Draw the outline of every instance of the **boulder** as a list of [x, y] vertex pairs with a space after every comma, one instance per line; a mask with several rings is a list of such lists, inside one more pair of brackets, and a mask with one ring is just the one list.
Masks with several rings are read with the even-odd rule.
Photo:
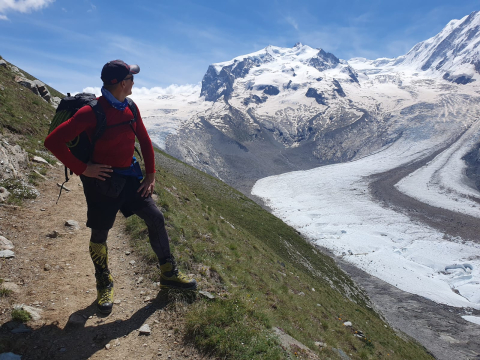
[[33, 81], [36, 86], [37, 87], [40, 94], [45, 100], [49, 102], [51, 98], [49, 91], [44, 83], [39, 80], [35, 80]]
[[24, 77], [20, 76], [15, 76], [15, 82], [25, 87], [33, 92], [37, 95], [39, 95], [39, 92], [36, 85], [35, 85], [34, 81], [29, 80]]
[[54, 108], [57, 108], [61, 101], [61, 98], [57, 97], [52, 97], [51, 99], [51, 103]]
[[6, 69], [7, 65], [6, 61], [2, 59], [1, 61], [0, 59], [0, 65], [1, 67], [5, 67]]

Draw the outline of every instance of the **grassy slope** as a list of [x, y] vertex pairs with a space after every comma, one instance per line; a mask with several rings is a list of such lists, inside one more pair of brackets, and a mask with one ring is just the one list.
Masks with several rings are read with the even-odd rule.
[[[50, 122], [55, 112], [54, 108], [40, 97], [15, 82], [15, 74], [8, 69], [0, 66], [0, 124], [2, 133], [18, 134], [24, 136], [19, 140], [19, 144], [29, 153], [34, 154], [36, 150], [45, 150], [43, 146], [43, 140], [46, 135]], [[31, 76], [30, 79], [35, 79]], [[26, 75], [26, 73], [20, 70]]]
[[[427, 359], [431, 358], [422, 347], [412, 341], [401, 338], [370, 308], [365, 297], [331, 259], [323, 255], [302, 239], [295, 230], [289, 227], [240, 193], [216, 179], [198, 171], [158, 151], [157, 156], [157, 185], [158, 203], [164, 212], [173, 248], [182, 269], [195, 275], [202, 289], [218, 294], [216, 301], [198, 300], [192, 305], [187, 316], [187, 338], [206, 351], [227, 359], [280, 359], [288, 357], [287, 353], [280, 350], [268, 329], [276, 325], [318, 353], [321, 358], [340, 358], [331, 348], [341, 349], [353, 359]], [[1, 132], [15, 140], [31, 154], [45, 150], [42, 143], [55, 110], [40, 98], [14, 82], [14, 75], [7, 69], [0, 67], [0, 111]], [[148, 242], [145, 226], [137, 217], [131, 217], [127, 224], [135, 244], [152, 264], [156, 262]], [[328, 344], [327, 349], [319, 350], [314, 344], [315, 340]], [[343, 321], [352, 321], [353, 327], [344, 327]], [[360, 331], [365, 335], [364, 340], [354, 335]], [[158, 278], [158, 273], [152, 270], [152, 279]], [[303, 357], [299, 350], [296, 356]]]

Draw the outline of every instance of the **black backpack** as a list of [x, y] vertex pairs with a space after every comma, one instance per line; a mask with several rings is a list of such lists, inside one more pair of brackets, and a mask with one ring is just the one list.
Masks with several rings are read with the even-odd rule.
[[[62, 98], [60, 103], [52, 120], [49, 130], [49, 134], [58, 126], [72, 117], [78, 110], [87, 105], [91, 107], [95, 114], [97, 121], [96, 128], [91, 141], [86, 133], [82, 132], [79, 136], [66, 144], [73, 155], [86, 164], [92, 156], [96, 142], [104, 133], [109, 128], [129, 124], [133, 132], [136, 134], [132, 124], [137, 120], [138, 114], [136, 104], [129, 98], [127, 98], [129, 108], [134, 116], [133, 120], [113, 125], [107, 126], [106, 121], [106, 117], [102, 107], [98, 102], [94, 94], [86, 93], [80, 93], [72, 96], [68, 93], [66, 97]], [[69, 180], [67, 167], [65, 165], [65, 181], [61, 187], [59, 197], [60, 197], [63, 186]], [[70, 169], [70, 175], [74, 174]], [[138, 149], [135, 149], [139, 155]]]

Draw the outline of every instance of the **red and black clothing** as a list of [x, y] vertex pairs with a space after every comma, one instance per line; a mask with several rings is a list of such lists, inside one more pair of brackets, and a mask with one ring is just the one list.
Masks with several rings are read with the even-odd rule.
[[[91, 139], [96, 128], [97, 120], [95, 115], [90, 106], [84, 106], [71, 118], [56, 128], [52, 133], [48, 135], [45, 141], [45, 146], [64, 164], [76, 174], [79, 175], [85, 171], [87, 165], [75, 157], [69, 150], [66, 143], [77, 137], [81, 133], [85, 131], [89, 137]], [[96, 143], [92, 159], [94, 163], [109, 165], [115, 168], [125, 168], [131, 165], [134, 152], [135, 138], [135, 134], [127, 123], [119, 126], [108, 128], [102, 136]], [[144, 125], [138, 109], [137, 121], [132, 124], [135, 130], [141, 149], [144, 160], [147, 173], [154, 173], [155, 171], [153, 147], [149, 136]], [[102, 96], [98, 100], [105, 113], [107, 126], [124, 123], [133, 119], [133, 115], [128, 106], [122, 111], [116, 109], [111, 106], [106, 99]]]
[[[116, 215], [120, 209], [125, 217], [136, 214], [146, 222], [149, 232], [150, 243], [159, 259], [170, 257], [169, 239], [165, 228], [163, 215], [156, 206], [151, 196], [143, 197], [137, 191], [140, 185], [140, 181], [137, 177], [118, 174], [114, 172], [110, 173], [111, 177], [101, 180], [81, 175], [88, 165], [81, 161], [71, 153], [66, 144], [85, 131], [91, 140], [96, 127], [97, 119], [95, 114], [90, 106], [84, 106], [71, 118], [53, 130], [46, 138], [45, 145], [65, 166], [81, 177], [87, 204], [87, 226], [92, 229], [92, 241], [101, 243], [106, 241], [109, 228], [113, 226]], [[128, 105], [123, 111], [115, 109], [102, 95], [98, 100], [105, 113], [107, 127], [117, 124], [125, 124], [108, 128], [96, 143], [92, 157], [92, 163], [109, 165], [115, 168], [128, 168], [132, 163], [136, 135], [139, 141], [147, 173], [155, 173], [154, 149], [137, 107], [137, 119], [132, 125], [135, 133], [128, 123], [134, 117]], [[118, 192], [108, 190], [116, 186], [122, 186]]]

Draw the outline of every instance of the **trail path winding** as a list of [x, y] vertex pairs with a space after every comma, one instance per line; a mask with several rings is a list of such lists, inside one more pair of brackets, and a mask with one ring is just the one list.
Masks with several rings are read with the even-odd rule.
[[[115, 304], [111, 316], [104, 317], [96, 313], [95, 302], [96, 296], [94, 270], [88, 251], [89, 229], [85, 227], [86, 217], [86, 206], [80, 180], [75, 175], [68, 183], [69, 192], [63, 192], [58, 205], [55, 204], [59, 189], [56, 184], [63, 178], [63, 168], [56, 168], [49, 172], [47, 179], [38, 188], [41, 194], [35, 201], [27, 202], [24, 207], [0, 207], [0, 234], [14, 242], [15, 259], [0, 259], [0, 277], [18, 286], [18, 291], [7, 297], [0, 297], [0, 339], [13, 346], [13, 352], [22, 355], [22, 360], [45, 359], [171, 359], [206, 359], [192, 347], [184, 343], [183, 335], [185, 304], [173, 301], [145, 274], [145, 265], [130, 246], [124, 230], [125, 220], [120, 215], [109, 235], [109, 261], [115, 284]], [[11, 332], [19, 326], [10, 321], [10, 310], [19, 302], [41, 310], [41, 319], [27, 322], [28, 332], [16, 334]], [[140, 335], [138, 330], [144, 323], [151, 327], [151, 336]], [[81, 225], [77, 231], [65, 226], [66, 220], [75, 220]], [[55, 238], [48, 237], [55, 229], [60, 235]]]

